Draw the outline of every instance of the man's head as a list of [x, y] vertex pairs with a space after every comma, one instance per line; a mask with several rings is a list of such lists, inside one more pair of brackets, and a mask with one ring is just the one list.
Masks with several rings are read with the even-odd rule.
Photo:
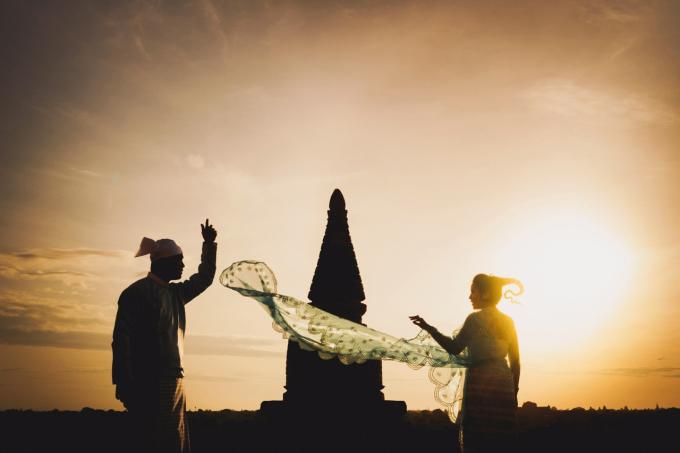
[[168, 281], [175, 280], [181, 278], [183, 269], [185, 266], [183, 262], [183, 254], [176, 255], [157, 259], [151, 262], [151, 272], [163, 280]]
[[183, 253], [180, 247], [172, 239], [161, 239], [157, 241], [144, 237], [137, 252], [136, 257], [149, 254], [151, 261], [151, 272], [165, 281], [175, 280], [180, 278], [184, 267], [183, 258]]

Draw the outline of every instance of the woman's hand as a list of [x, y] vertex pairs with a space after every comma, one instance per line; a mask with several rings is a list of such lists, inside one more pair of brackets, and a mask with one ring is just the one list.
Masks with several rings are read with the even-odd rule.
[[417, 326], [426, 331], [429, 333], [435, 329], [424, 320], [424, 319], [417, 315], [414, 315], [409, 317], [412, 322]]

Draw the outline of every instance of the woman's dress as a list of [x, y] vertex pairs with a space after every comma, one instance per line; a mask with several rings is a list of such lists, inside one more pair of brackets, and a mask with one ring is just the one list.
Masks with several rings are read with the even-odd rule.
[[480, 310], [469, 315], [459, 333], [454, 339], [458, 346], [467, 348], [471, 364], [468, 368], [463, 393], [463, 405], [460, 420], [460, 444], [468, 449], [474, 448], [493, 451], [511, 443], [516, 431], [516, 398], [514, 377], [506, 360], [508, 353], [518, 361], [517, 337], [512, 319], [494, 307]]

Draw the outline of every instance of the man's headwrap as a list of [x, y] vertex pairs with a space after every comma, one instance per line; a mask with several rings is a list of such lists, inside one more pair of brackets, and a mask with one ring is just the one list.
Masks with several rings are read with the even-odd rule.
[[172, 239], [161, 239], [157, 241], [146, 237], [144, 237], [141, 242], [135, 257], [137, 257], [149, 254], [152, 262], [158, 259], [184, 254], [181, 249]]

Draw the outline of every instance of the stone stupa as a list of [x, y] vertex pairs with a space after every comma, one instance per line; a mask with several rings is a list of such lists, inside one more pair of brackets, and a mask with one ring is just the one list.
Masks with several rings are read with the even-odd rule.
[[[335, 414], [346, 419], [354, 418], [357, 414], [374, 419], [393, 420], [401, 418], [406, 413], [406, 404], [402, 401], [386, 401], [382, 391], [382, 362], [373, 359], [361, 364], [344, 365], [336, 357], [325, 361], [316, 352], [301, 349], [296, 342], [289, 341], [287, 351], [285, 392], [282, 401], [264, 401], [261, 405], [262, 414], [271, 416], [292, 411], [313, 412], [321, 407], [332, 407]], [[308, 297], [313, 306], [360, 324], [367, 307], [363, 302], [365, 295], [349, 231], [345, 201], [341, 191], [335, 188], [330, 200], [327, 224], [317, 264]]]

